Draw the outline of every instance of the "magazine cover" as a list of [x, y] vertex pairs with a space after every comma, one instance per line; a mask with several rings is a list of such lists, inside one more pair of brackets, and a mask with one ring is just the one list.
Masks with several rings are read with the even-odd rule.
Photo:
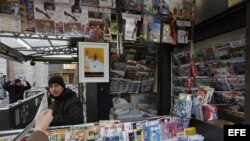
[[171, 133], [169, 125], [171, 123], [164, 123], [160, 125], [161, 127], [161, 131], [162, 129], [161, 135], [163, 140], [172, 139], [172, 133]]
[[89, 133], [89, 128], [93, 127], [94, 125], [94, 123], [89, 123], [91, 124], [86, 124], [74, 125], [70, 126], [70, 132], [65, 134], [65, 141], [69, 141], [73, 140], [71, 141], [80, 140], [87, 140], [90, 134]]
[[170, 25], [167, 23], [163, 23], [162, 26], [162, 43], [168, 43], [173, 44], [173, 39], [170, 32]]
[[173, 17], [183, 18], [187, 19], [191, 19], [192, 17], [192, 9], [194, 5], [193, 1], [191, 0], [184, 0], [186, 1], [180, 0], [170, 0], [169, 4], [170, 6], [169, 5], [170, 9], [169, 7], [170, 11], [170, 15]]
[[13, 32], [21, 32], [21, 20], [20, 16], [5, 14], [0, 14], [0, 31]]
[[82, 35], [82, 28], [88, 28], [84, 26], [86, 26], [88, 22], [88, 7], [84, 6], [80, 6], [79, 4], [76, 4], [72, 5], [65, 5], [65, 8], [63, 9], [64, 19], [64, 35], [71, 37], [81, 37]]
[[97, 125], [93, 126], [88, 127], [88, 132], [87, 130], [88, 134], [86, 135], [88, 135], [87, 139], [88, 137], [88, 140], [95, 139], [99, 137], [99, 126]]
[[143, 36], [142, 34], [143, 41], [148, 41], [148, 24], [152, 22], [153, 18], [153, 16], [148, 14], [143, 14], [143, 23], [142, 28]]
[[61, 3], [70, 4], [74, 4], [75, 2], [75, 0], [54, 0], [54, 3]]
[[177, 60], [180, 65], [182, 65], [190, 63], [190, 52], [188, 51], [186, 52], [181, 52], [174, 54], [174, 56]]
[[204, 53], [206, 61], [208, 61], [215, 60], [214, 51], [215, 50], [211, 47], [205, 49], [205, 55]]
[[205, 78], [201, 77], [197, 77], [195, 81], [194, 82], [195, 84], [194, 85], [198, 87], [203, 86], [209, 86], [211, 83], [211, 81], [209, 77], [203, 77]]
[[63, 9], [65, 8], [65, 4], [57, 3], [59, 4], [54, 5], [56, 6], [55, 15], [52, 20], [56, 21], [55, 22], [55, 34], [58, 35], [63, 36], [64, 34], [64, 21], [65, 23], [63, 16], [64, 18]]
[[142, 94], [144, 92], [150, 92], [152, 89], [152, 87], [154, 79], [152, 78], [150, 78], [150, 79], [142, 81], [141, 84], [141, 90]]
[[111, 24], [111, 31], [110, 29], [111, 33], [112, 35], [113, 33], [116, 34], [117, 32], [117, 25], [116, 21], [113, 21], [112, 19]]
[[211, 87], [215, 88], [215, 91], [230, 91], [231, 90], [230, 85], [229, 85], [227, 80], [226, 77], [215, 77], [213, 79], [212, 78]]
[[112, 6], [112, 4], [113, 0], [99, 0], [99, 6], [102, 7], [107, 7], [111, 8]]
[[82, 129], [84, 130], [79, 130], [73, 131], [66, 133], [65, 134], [65, 141], [72, 141], [83, 140], [87, 140], [87, 129]]
[[119, 137], [119, 141], [125, 141], [126, 138], [124, 132], [124, 128], [122, 127], [124, 127], [123, 123], [119, 123], [121, 124], [115, 124], [114, 126], [115, 132], [114, 130], [114, 135], [120, 136]]
[[160, 128], [161, 130], [160, 125], [153, 125], [155, 126], [150, 126], [146, 127], [147, 139], [149, 141], [161, 141], [161, 135]]
[[11, 1], [0, 1], [0, 31], [15, 32], [21, 32], [21, 24], [20, 11], [20, 7], [19, 0], [13, 0]]
[[191, 38], [191, 21], [181, 20], [176, 20], [177, 32], [177, 42], [180, 43], [186, 43], [190, 42]]
[[229, 78], [230, 81], [234, 81], [232, 82], [231, 83], [232, 86], [233, 84], [232, 89], [235, 91], [245, 91], [245, 85], [246, 87], [245, 82], [245, 74], [240, 74], [242, 75], [238, 75], [233, 79], [231, 79]]
[[69, 132], [61, 133], [54, 132], [56, 133], [52, 133], [48, 135], [49, 140], [52, 141], [65, 141], [65, 140], [66, 139], [66, 141], [69, 141], [67, 138], [65, 138], [65, 135], [69, 134]]
[[245, 52], [243, 46], [242, 48], [236, 47], [238, 48], [231, 48], [231, 58], [244, 58], [245, 56]]
[[125, 25], [124, 32], [125, 30], [124, 35], [124, 40], [131, 40], [136, 41], [136, 33], [137, 35], [136, 30], [136, 22], [137, 22], [136, 20], [131, 18], [130, 20], [130, 18], [126, 18], [125, 23]]
[[160, 14], [161, 13], [160, 9], [161, 11], [160, 6], [160, 0], [152, 0], [153, 6], [153, 14], [156, 15]]
[[182, 8], [182, 0], [170, 0], [169, 6], [170, 10], [170, 15], [173, 17], [178, 17]]
[[124, 21], [124, 40], [128, 40], [135, 41], [137, 37], [137, 32], [141, 29], [138, 29], [137, 24], [140, 20], [141, 22], [141, 15], [136, 14], [122, 13], [122, 18]]
[[192, 19], [192, 12], [194, 11], [192, 11], [195, 7], [195, 1], [193, 0], [184, 0], [186, 1], [182, 1], [183, 3], [183, 7], [181, 12], [180, 10], [180, 17], [187, 19]]
[[199, 49], [201, 50], [196, 50], [195, 53], [195, 61], [198, 62], [202, 62], [200, 63], [206, 62], [207, 58], [206, 60], [205, 49]]
[[198, 96], [201, 96], [202, 98], [202, 100], [198, 98], [197, 100], [201, 101], [200, 100], [202, 101], [197, 103], [200, 104], [200, 103], [203, 104], [207, 104], [208, 102], [208, 104], [212, 102], [213, 92], [214, 94], [214, 88], [206, 87], [202, 88], [200, 88], [198, 92]]
[[110, 34], [111, 18], [111, 10], [109, 9], [101, 8], [89, 7], [89, 11], [88, 16], [89, 22], [87, 32], [84, 32], [84, 37], [88, 38], [88, 41], [99, 41], [110, 40], [111, 38]]
[[183, 30], [177, 30], [177, 42], [180, 43], [188, 43], [188, 36], [186, 35], [188, 35], [187, 31]]
[[28, 0], [26, 1], [20, 1], [20, 10], [21, 20], [22, 32], [25, 33], [35, 33], [35, 28], [34, 11], [34, 5], [33, 0]]
[[111, 78], [110, 82], [110, 86], [109, 89], [111, 94], [121, 94], [123, 91], [124, 84], [123, 80], [125, 79], [122, 78]]
[[36, 33], [40, 34], [49, 35], [55, 35], [55, 26], [54, 26], [55, 24], [53, 20], [46, 20], [40, 19], [36, 19], [35, 21], [36, 29]]
[[99, 6], [99, 0], [80, 0], [80, 3], [84, 5], [95, 6]]
[[216, 106], [217, 105], [214, 105], [206, 104], [202, 106], [205, 108], [203, 108], [205, 112], [205, 120], [217, 120], [218, 118], [217, 112], [218, 110]]
[[19, 8], [20, 10], [19, 0], [1, 0], [0, 3], [0, 13], [2, 13], [12, 15], [20, 16], [20, 12]]
[[0, 141], [13, 141], [16, 137], [16, 135], [8, 135], [10, 136], [6, 136], [0, 137]]
[[160, 8], [161, 14], [169, 15], [169, 9], [170, 11], [169, 6], [170, 0], [161, 0], [160, 3]]
[[130, 84], [129, 88], [128, 93], [139, 93], [140, 89], [141, 83], [140, 81], [131, 81]]
[[104, 38], [103, 36], [104, 39], [109, 41], [110, 39], [111, 41], [111, 13], [103, 13], [103, 22], [104, 28], [103, 26]]
[[160, 37], [161, 33], [160, 35], [161, 24], [159, 23], [152, 22], [148, 24], [148, 41], [150, 42], [154, 42], [159, 43], [160, 41]]
[[174, 69], [173, 67], [173, 72], [174, 76], [178, 76], [176, 77], [181, 76], [188, 76], [189, 75], [189, 71], [188, 67], [175, 67]]
[[211, 69], [207, 63], [204, 63], [204, 65], [201, 61], [201, 63], [196, 65], [197, 72], [197, 76], [211, 76]]
[[123, 0], [123, 3], [124, 9], [134, 10], [138, 11], [142, 11], [142, 0]]
[[245, 59], [233, 59], [232, 62], [234, 73], [234, 74], [239, 75], [241, 74], [245, 74]]
[[232, 58], [231, 57], [231, 51], [230, 44], [225, 44], [227, 45], [223, 45], [215, 47], [215, 58], [217, 59], [224, 60]]
[[104, 39], [104, 33], [103, 29], [104, 27], [102, 22], [96, 21], [89, 21], [89, 37], [88, 41], [93, 41], [91, 42], [99, 41], [103, 41]]
[[64, 5], [62, 4], [57, 4], [53, 2], [49, 1], [34, 1], [34, 12], [35, 18], [36, 32], [39, 34], [51, 35], [55, 35], [56, 31], [56, 29], [58, 30], [57, 33], [61, 35], [64, 33], [62, 33], [63, 29], [63, 13]]
[[232, 105], [231, 104], [244, 106], [244, 100], [243, 95], [244, 97], [244, 92], [234, 91], [216, 91], [214, 94], [213, 103], [218, 104], [228, 104]]
[[226, 68], [222, 68], [212, 69], [212, 74], [213, 76], [224, 77], [230, 76], [234, 74], [234, 71], [232, 67], [228, 67]]
[[191, 118], [191, 113], [192, 101], [188, 100], [184, 100], [180, 99], [178, 101], [178, 106], [177, 110], [176, 115], [182, 117]]
[[153, 5], [152, 0], [143, 0], [143, 13], [145, 13], [152, 14], [153, 12]]

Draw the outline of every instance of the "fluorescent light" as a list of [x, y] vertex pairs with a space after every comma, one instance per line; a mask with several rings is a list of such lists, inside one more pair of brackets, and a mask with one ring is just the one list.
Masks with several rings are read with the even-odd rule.
[[51, 58], [53, 57], [58, 58], [72, 58], [77, 56], [75, 55], [46, 55], [48, 56], [44, 56], [42, 57]]
[[31, 46], [26, 43], [23, 39], [19, 38], [17, 38], [17, 41], [22, 45], [28, 49], [31, 49]]

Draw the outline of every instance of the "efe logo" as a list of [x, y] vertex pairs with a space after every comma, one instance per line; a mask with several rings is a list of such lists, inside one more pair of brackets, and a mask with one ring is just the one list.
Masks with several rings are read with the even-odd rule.
[[228, 129], [228, 136], [246, 136], [246, 129]]
[[232, 138], [234, 138], [233, 140], [238, 140], [239, 138], [239, 141], [249, 141], [248, 136], [250, 136], [250, 134], [247, 132], [250, 132], [250, 125], [242, 124], [236, 124], [232, 125], [224, 125], [224, 141], [232, 140]]

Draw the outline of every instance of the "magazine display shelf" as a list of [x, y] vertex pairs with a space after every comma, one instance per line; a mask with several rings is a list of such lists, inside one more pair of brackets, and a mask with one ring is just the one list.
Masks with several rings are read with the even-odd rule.
[[[125, 141], [132, 140], [138, 140], [136, 139], [145, 140], [158, 140], [156, 141], [172, 139], [177, 140], [177, 138], [181, 139], [185, 138], [186, 139], [192, 136], [198, 136], [201, 141], [205, 138], [200, 135], [197, 135], [193, 129], [194, 128], [187, 129], [189, 124], [189, 120], [182, 119], [178, 117], [170, 116], [156, 116], [158, 117], [145, 118], [130, 120], [126, 120], [122, 121], [112, 120], [100, 121], [97, 123], [91, 123], [75, 125], [61, 126], [50, 127], [45, 133], [48, 135], [49, 140], [55, 140], [60, 141], [69, 140], [100, 140], [100, 141], [105, 139], [110, 140], [127, 140]], [[21, 133], [22, 133], [22, 130], [14, 130], [10, 131], [0, 131], [0, 139], [5, 140], [10, 140]], [[31, 129], [26, 135], [21, 137], [27, 138], [33, 130]], [[184, 133], [190, 133], [185, 136]]]
[[[208, 64], [214, 62], [223, 64], [229, 68], [233, 70], [234, 76], [240, 75], [239, 74], [236, 69], [239, 63], [231, 60], [238, 60], [242, 59], [244, 71], [245, 76], [241, 79], [245, 88], [234, 90], [240, 93], [240, 94], [236, 96], [234, 100], [240, 105], [241, 105], [242, 111], [236, 112], [233, 110], [226, 110], [222, 108], [228, 108], [229, 106], [234, 104], [227, 101], [229, 103], [220, 103], [212, 101], [219, 105], [218, 114], [219, 118], [237, 123], [249, 124], [250, 122], [249, 113], [250, 115], [250, 107], [249, 103], [244, 101], [249, 101], [250, 97], [248, 94], [250, 90], [248, 85], [250, 81], [249, 66], [249, 42], [250, 32], [249, 28], [243, 28], [245, 27], [249, 27], [250, 23], [250, 19], [248, 18], [250, 14], [250, 1], [243, 1], [236, 5], [205, 21], [195, 25], [194, 30], [194, 43], [201, 45], [200, 41], [201, 42], [210, 38], [215, 38], [220, 35], [226, 39], [228, 32], [232, 32], [239, 30], [243, 30], [241, 35], [245, 35], [244, 38], [245, 39], [238, 37], [234, 39], [232, 38], [226, 42], [234, 46], [233, 43], [240, 42], [244, 42], [244, 44], [237, 47], [240, 51], [235, 54], [241, 54], [234, 56], [234, 49], [232, 49], [229, 60], [228, 61], [227, 56], [219, 55], [219, 61], [215, 58], [210, 61], [207, 61]], [[187, 89], [185, 85], [190, 66], [189, 61], [181, 64], [177, 67], [172, 67], [172, 76], [173, 80], [171, 81], [172, 85], [172, 97], [176, 97], [173, 89], [178, 89], [185, 90]], [[218, 93], [232, 91], [236, 88], [234, 84], [230, 84], [231, 81], [225, 80], [228, 90], [219, 90], [217, 86], [215, 93]], [[197, 71], [198, 74], [197, 79], [205, 79], [212, 78], [211, 75], [206, 74], [201, 75], [202, 68], [200, 67]], [[227, 54], [225, 50], [221, 51], [220, 41], [212, 50], [212, 51], [216, 51], [211, 55], [217, 55], [221, 52], [225, 52]], [[183, 71], [179, 70], [183, 75], [174, 77], [174, 69], [182, 68]], [[199, 121], [195, 120], [194, 122], [198, 126], [205, 126], [202, 124], [207, 124], [207, 122]], [[179, 79], [178, 84], [184, 84], [184, 87], [175, 87], [176, 81], [174, 83], [174, 79]], [[204, 136], [215, 135], [214, 132], [209, 130], [209, 133], [203, 135], [206, 135]], [[194, 44], [195, 56], [197, 56], [197, 50], [200, 50]], [[194, 64], [199, 67], [203, 65], [198, 61]], [[231, 73], [227, 71], [221, 71], [217, 70], [217, 72], [225, 74], [225, 73]], [[186, 54], [182, 56], [189, 56], [184, 52], [188, 52], [187, 50], [181, 51], [184, 51], [179, 54]], [[206, 70], [202, 72], [208, 73], [212, 70]], [[199, 89], [194, 86], [192, 90]], [[246, 94], [241, 95], [242, 91]], [[209, 81], [211, 87], [216, 85], [212, 85]], [[206, 51], [211, 53], [211, 50]], [[201, 58], [205, 56], [200, 55]], [[243, 52], [243, 56], [240, 52]], [[235, 84], [239, 84], [237, 81]], [[214, 42], [213, 40], [209, 42]], [[172, 65], [174, 64], [172, 60]], [[222, 77], [225, 79], [225, 76]], [[176, 52], [173, 54], [177, 54]]]
[[[231, 41], [222, 45], [218, 45], [214, 47], [203, 48], [201, 49], [196, 49], [195, 54], [194, 53], [196, 63], [195, 64], [197, 71], [197, 75], [193, 81], [193, 86], [191, 90], [193, 94], [197, 93], [200, 86], [209, 86], [214, 89], [212, 102], [211, 103], [217, 105], [218, 110], [220, 118], [225, 118], [225, 115], [231, 115], [231, 121], [236, 122], [242, 122], [244, 118], [244, 107], [245, 101], [244, 97], [245, 93], [245, 51], [244, 53], [245, 45], [245, 39], [241, 39], [236, 41]], [[187, 81], [188, 79], [190, 62], [189, 57], [189, 52], [180, 52], [173, 55], [174, 62], [178, 62], [179, 66], [174, 65], [173, 68], [173, 96], [178, 96], [179, 93], [188, 93], [187, 88]], [[198, 103], [194, 100], [193, 103]], [[196, 104], [192, 105], [196, 107]], [[202, 104], [206, 104], [206, 102]], [[234, 111], [231, 110], [234, 109]]]

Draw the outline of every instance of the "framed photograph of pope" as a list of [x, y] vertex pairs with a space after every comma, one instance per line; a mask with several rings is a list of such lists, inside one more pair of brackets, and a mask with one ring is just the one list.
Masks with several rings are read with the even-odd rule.
[[78, 51], [79, 61], [78, 59], [79, 65], [79, 82], [89, 83], [108, 82], [109, 82], [109, 43], [80, 42], [78, 44]]

